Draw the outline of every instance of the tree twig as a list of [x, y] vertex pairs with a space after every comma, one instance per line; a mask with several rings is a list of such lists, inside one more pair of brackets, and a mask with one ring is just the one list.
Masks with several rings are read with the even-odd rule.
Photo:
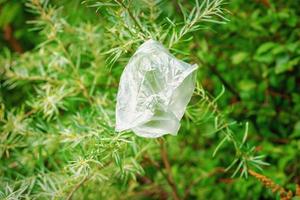
[[22, 53], [24, 52], [22, 47], [18, 40], [14, 37], [13, 30], [12, 26], [9, 24], [5, 26], [3, 30], [4, 32], [4, 39], [9, 43], [11, 47], [15, 52]]
[[299, 196], [300, 198], [300, 185], [298, 184], [296, 184], [296, 189], [295, 196]]
[[210, 71], [218, 77], [218, 78], [222, 83], [228, 90], [229, 91], [238, 99], [236, 100], [241, 100], [241, 98], [238, 92], [231, 84], [229, 84], [215, 66], [213, 66], [209, 65], [208, 67]]
[[164, 141], [163, 139], [158, 139], [158, 140], [160, 144], [160, 151], [162, 160], [167, 173], [167, 181], [170, 186], [172, 190], [172, 195], [175, 200], [179, 200], [182, 198], [180, 198], [178, 190], [173, 178], [171, 169], [170, 162], [169, 163], [167, 152]]
[[280, 199], [283, 200], [291, 200], [293, 196], [292, 192], [290, 190], [286, 190], [281, 186], [277, 184], [274, 181], [269, 178], [252, 170], [248, 170], [249, 174], [255, 178], [260, 182], [266, 187], [272, 190], [273, 194], [274, 193], [278, 192], [280, 195]]
[[[79, 183], [74, 186], [74, 187], [70, 192], [66, 198], [66, 200], [71, 200], [75, 192], [85, 183], [93, 177], [95, 173], [90, 173], [92, 174], [87, 174]], [[103, 164], [99, 169], [99, 170], [104, 168], [110, 165], [111, 163], [111, 161], [107, 161], [109, 162]]]
[[270, 8], [271, 6], [270, 1], [268, 0], [258, 0], [259, 3], [262, 3], [265, 7]]
[[[221, 82], [230, 93], [235, 96], [238, 101], [242, 100], [241, 99], [239, 92], [227, 81], [215, 66], [211, 65], [204, 64], [206, 65], [204, 66], [208, 66], [208, 68]], [[203, 61], [194, 53], [193, 52], [192, 56], [195, 61], [203, 64]], [[198, 47], [198, 43], [192, 50], [195, 48], [196, 50]]]
[[113, 0], [122, 6], [128, 13], [130, 17], [134, 22], [143, 34], [145, 32], [143, 28], [136, 18], [133, 14], [129, 9], [130, 8], [126, 6], [122, 1], [123, 0]]
[[66, 199], [67, 200], [71, 200], [75, 192], [87, 181], [92, 177], [88, 175], [86, 175], [79, 183], [75, 185], [75, 186], [68, 195]]

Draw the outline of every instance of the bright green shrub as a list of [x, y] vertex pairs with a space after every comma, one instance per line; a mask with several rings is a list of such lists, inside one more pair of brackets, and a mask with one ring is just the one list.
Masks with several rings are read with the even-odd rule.
[[[248, 169], [259, 170], [265, 163], [262, 155], [267, 155], [267, 161], [271, 164], [264, 172], [275, 181], [285, 186], [287, 182], [296, 183], [299, 177], [299, 106], [299, 71], [297, 67], [299, 63], [299, 27], [297, 5], [293, 1], [270, 4], [270, 9], [257, 2], [246, 3], [242, 1], [231, 2], [225, 6], [221, 0], [206, 1], [200, 10], [201, 3], [178, 1], [137, 0], [131, 1], [80, 1], [46, 1], [32, 0], [25, 3], [34, 18], [29, 23], [37, 40], [41, 40], [37, 47], [20, 55], [13, 54], [6, 48], [1, 49], [0, 128], [0, 195], [5, 199], [209, 199], [254, 199], [275, 197], [270, 191], [266, 192], [256, 180], [248, 177]], [[147, 38], [159, 40], [179, 58], [200, 65], [197, 88], [187, 110], [178, 137], [169, 136], [156, 140], [137, 137], [132, 132], [114, 133], [115, 99], [120, 75], [124, 67], [138, 46]], [[294, 191], [294, 183], [286, 186]], [[37, 42], [34, 37], [29, 44]], [[224, 5], [231, 13], [224, 11]]]

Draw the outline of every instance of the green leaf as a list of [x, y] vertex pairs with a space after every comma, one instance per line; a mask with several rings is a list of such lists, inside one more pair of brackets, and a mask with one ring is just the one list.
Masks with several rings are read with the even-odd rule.
[[297, 121], [294, 126], [293, 134], [290, 136], [295, 137], [300, 137], [300, 121]]
[[208, 45], [206, 40], [205, 39], [201, 39], [200, 42], [201, 51], [206, 52], [208, 52]]
[[246, 60], [249, 55], [247, 52], [239, 52], [235, 54], [234, 54], [231, 59], [233, 64], [237, 65], [241, 63], [245, 60]]
[[272, 42], [268, 42], [263, 44], [257, 49], [256, 53], [257, 55], [265, 53], [268, 51], [269, 51], [276, 46], [276, 43]]
[[250, 91], [252, 90], [256, 87], [256, 83], [254, 81], [250, 80], [243, 80], [239, 82], [238, 86], [240, 90], [245, 91]]
[[14, 21], [17, 16], [20, 12], [21, 8], [21, 4], [12, 2], [9, 2], [8, 4], [7, 2], [3, 8], [0, 7], [0, 28], [3, 27], [8, 24]]
[[300, 57], [295, 58], [291, 60], [290, 61], [290, 57], [288, 55], [280, 57], [276, 60], [275, 73], [278, 74], [283, 73], [287, 71], [292, 71], [294, 66], [296, 66], [298, 63], [299, 65]]
[[220, 148], [225, 142], [225, 141], [229, 139], [228, 138], [226, 135], [220, 142], [215, 149], [213, 153], [213, 157], [215, 157], [216, 154]]

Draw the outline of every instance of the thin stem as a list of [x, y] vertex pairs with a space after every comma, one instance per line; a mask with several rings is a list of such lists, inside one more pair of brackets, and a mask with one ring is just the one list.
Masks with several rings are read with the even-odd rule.
[[63, 81], [56, 80], [51, 78], [40, 76], [23, 76], [16, 74], [12, 72], [10, 72], [6, 74], [6, 77], [11, 79], [15, 79], [23, 81], [43, 81], [48, 82], [54, 84], [58, 84], [62, 82]]
[[162, 160], [167, 173], [167, 180], [172, 190], [172, 195], [175, 200], [179, 200], [181, 199], [179, 195], [179, 193], [173, 178], [171, 169], [170, 162], [169, 163], [167, 152], [164, 141], [163, 139], [158, 139], [158, 140], [160, 144], [160, 151]]
[[235, 88], [231, 85], [229, 83], [222, 75], [215, 66], [208, 65], [209, 70], [218, 77], [218, 78], [222, 83], [228, 90], [230, 92], [238, 99], [236, 100], [241, 100], [241, 98], [237, 90], [235, 90]]
[[[95, 173], [91, 173], [90, 175], [86, 175], [79, 183], [74, 186], [74, 187], [68, 195], [66, 199], [67, 200], [71, 200], [74, 194], [82, 185], [88, 181], [93, 177]], [[111, 161], [108, 161], [108, 162], [102, 165], [99, 169], [100, 170], [110, 165], [111, 163]]]
[[77, 79], [76, 80], [78, 84], [78, 85], [83, 93], [83, 94], [87, 99], [91, 105], [93, 104], [94, 100], [92, 96], [90, 96], [88, 90], [85, 86], [80, 77], [80, 76], [79, 72], [78, 72], [75, 64], [73, 63], [71, 55], [69, 53], [62, 42], [63, 41], [56, 39], [58, 40], [56, 40], [58, 44], [63, 51], [65, 55], [68, 59], [73, 70]]
[[118, 3], [125, 9], [126, 9], [126, 10], [131, 18], [139, 29], [140, 29], [140, 30], [143, 34], [145, 31], [144, 32], [143, 28], [133, 14], [130, 10], [129, 7], [126, 6], [122, 1], [123, 0], [113, 0]]
[[272, 190], [273, 194], [274, 193], [278, 192], [281, 200], [291, 200], [293, 196], [292, 192], [290, 190], [286, 190], [281, 186], [277, 184], [272, 180], [269, 178], [252, 170], [248, 170], [249, 174], [255, 178], [260, 182], [266, 187]]
[[298, 184], [296, 184], [296, 191], [295, 196], [300, 197], [300, 185]]
[[75, 192], [87, 181], [92, 177], [90, 176], [86, 175], [88, 176], [86, 176], [77, 184], [75, 186], [71, 191], [67, 197], [66, 200], [71, 200]]
[[[194, 31], [193, 27], [198, 23], [202, 21], [205, 21], [218, 22], [211, 19], [212, 16], [216, 16], [220, 17], [224, 20], [226, 20], [226, 18], [222, 17], [220, 11], [221, 13], [221, 1], [215, 1], [209, 2], [209, 0], [204, 0], [201, 6], [197, 6], [194, 11], [192, 10], [190, 15], [187, 17], [191, 19], [185, 23], [187, 24], [184, 25], [176, 36], [177, 37], [173, 37], [169, 43], [169, 49], [170, 49], [176, 44], [187, 34]], [[205, 3], [206, 4], [206, 8], [202, 9], [202, 5], [203, 7]]]
[[[206, 66], [208, 66], [208, 69], [220, 80], [227, 90], [233, 94], [237, 99], [237, 100], [241, 100], [241, 98], [239, 92], [227, 81], [215, 66], [206, 64], [194, 53], [194, 55], [192, 55], [196, 62], [198, 62]], [[198, 45], [197, 46], [198, 48]]]
[[13, 50], [18, 53], [23, 53], [24, 51], [20, 42], [16, 39], [14, 35], [13, 28], [9, 23], [8, 25], [4, 26], [3, 31], [4, 33], [4, 37], [3, 37], [10, 45]]

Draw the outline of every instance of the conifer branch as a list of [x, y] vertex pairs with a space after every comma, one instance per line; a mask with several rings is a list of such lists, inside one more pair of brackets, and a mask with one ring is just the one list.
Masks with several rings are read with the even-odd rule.
[[[224, 12], [222, 5], [224, 4], [223, 0], [203, 0], [201, 4], [200, 5], [199, 0], [196, 0], [196, 5], [188, 14], [186, 11], [182, 10], [184, 17], [184, 25], [178, 30], [180, 31], [174, 31], [171, 36], [168, 47], [170, 49], [176, 44], [183, 40], [183, 37], [187, 34], [198, 30], [202, 27], [198, 25], [198, 23], [202, 22], [223, 23], [224, 23], [229, 20], [223, 16]], [[217, 17], [221, 20], [215, 19], [213, 19], [213, 17]]]
[[137, 27], [138, 27], [141, 32], [141, 33], [145, 33], [145, 32], [142, 26], [133, 14], [129, 8], [129, 7], [124, 4], [122, 0], [114, 0], [114, 1], [122, 6], [128, 13], [130, 17], [134, 22]]

